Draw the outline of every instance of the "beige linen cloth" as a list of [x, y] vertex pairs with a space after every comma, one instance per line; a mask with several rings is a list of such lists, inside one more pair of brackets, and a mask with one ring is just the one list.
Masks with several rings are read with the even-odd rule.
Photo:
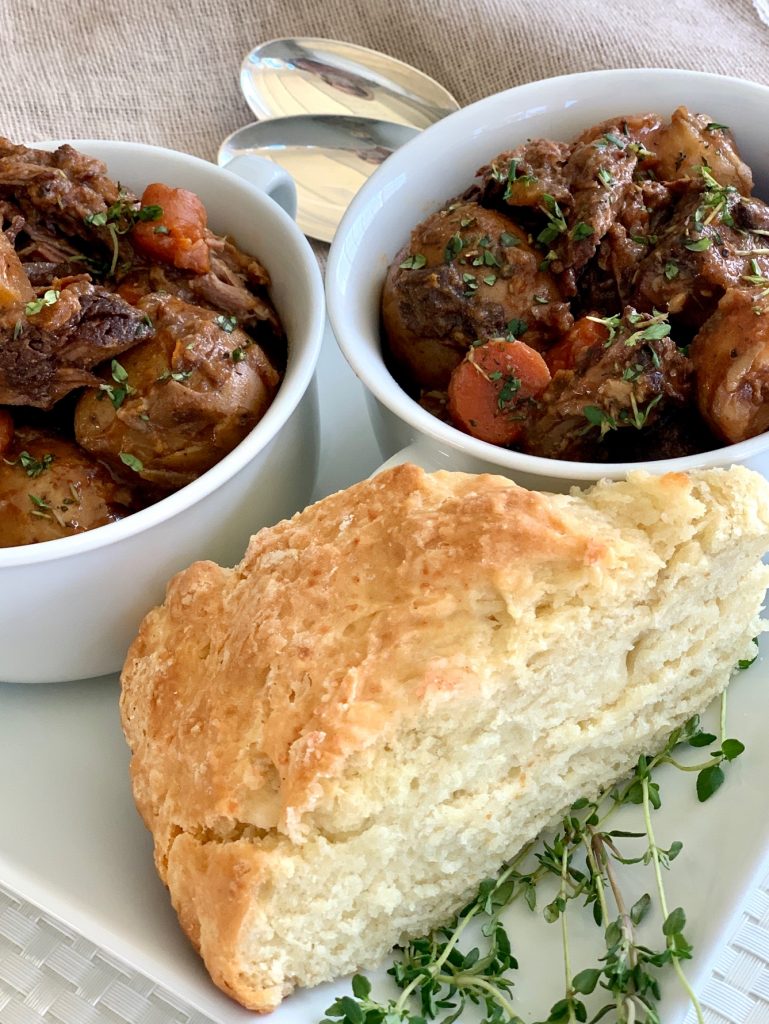
[[253, 119], [238, 90], [238, 69], [243, 56], [257, 42], [288, 35], [314, 35], [342, 39], [385, 51], [418, 67], [442, 82], [463, 105], [506, 87], [545, 77], [584, 70], [629, 66], [682, 67], [738, 76], [769, 84], [769, 29], [762, 24], [750, 0], [445, 0], [134, 0], [118, 4], [101, 0], [0, 0], [0, 133], [19, 141], [66, 137], [127, 139], [168, 146], [214, 160], [220, 141], [231, 131]]
[[[0, 0], [0, 134], [25, 142], [46, 138], [114, 138], [163, 145], [214, 160], [221, 139], [253, 118], [238, 90], [239, 62], [256, 43], [287, 35], [313, 35], [342, 39], [384, 51], [417, 66], [443, 83], [463, 105], [505, 88], [553, 75], [603, 68], [665, 66], [714, 72], [769, 83], [769, 28], [759, 19], [769, 11], [769, 0], [696, 0], [301, 0], [134, 0], [118, 4], [102, 0]], [[769, 877], [744, 912], [740, 930], [719, 961], [705, 995], [707, 1024], [768, 1024], [769, 1015]], [[768, 134], [769, 126], [756, 124], [756, 130]], [[639, 95], [636, 108], [644, 109], [644, 97]]]

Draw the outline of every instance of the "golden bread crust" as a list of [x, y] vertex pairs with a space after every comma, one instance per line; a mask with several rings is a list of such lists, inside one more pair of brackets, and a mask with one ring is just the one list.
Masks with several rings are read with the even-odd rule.
[[[128, 654], [123, 673], [122, 715], [132, 751], [135, 790], [142, 815], [153, 832], [191, 823], [216, 829], [218, 817], [277, 829], [301, 841], [300, 816], [311, 808], [318, 779], [341, 771], [345, 757], [394, 724], [408, 703], [425, 700], [430, 689], [447, 689], [468, 681], [465, 672], [418, 670], [430, 648], [424, 631], [444, 618], [471, 611], [474, 597], [491, 588], [501, 593], [525, 593], [537, 571], [606, 570], [614, 555], [593, 525], [583, 524], [550, 497], [521, 489], [503, 477], [437, 473], [432, 476], [406, 464], [330, 497], [253, 538], [242, 562], [233, 571], [198, 562], [170, 581], [164, 605], [147, 616]], [[382, 658], [391, 663], [383, 676]]]
[[[736, 651], [745, 651], [763, 590], [755, 565], [769, 535], [769, 486], [742, 469], [650, 478], [645, 474], [570, 496], [531, 493], [499, 476], [425, 472], [404, 464], [339, 493], [254, 536], [243, 560], [234, 570], [198, 562], [169, 582], [165, 603], [147, 615], [125, 661], [121, 707], [136, 802], [155, 841], [156, 863], [188, 936], [201, 951], [215, 983], [252, 1009], [270, 1010], [297, 984], [311, 984], [368, 961], [399, 938], [397, 930], [355, 953], [356, 930], [326, 957], [304, 955], [301, 941], [332, 944], [319, 904], [315, 914], [321, 937], [311, 938], [312, 924], [281, 925], [303, 888], [329, 903], [329, 921], [341, 918], [331, 907], [331, 890], [347, 901], [371, 890], [382, 903], [371, 920], [386, 921], [399, 868], [394, 861], [376, 887], [363, 875], [393, 836], [423, 799], [434, 833], [488, 799], [489, 813], [468, 812], [466, 828], [500, 818], [483, 768], [498, 765], [499, 800], [521, 799], [520, 821], [509, 836], [470, 833], [462, 842], [486, 874], [510, 852], [514, 836], [525, 843], [570, 796], [560, 779], [605, 784], [660, 733], [725, 684]], [[717, 639], [716, 572], [741, 546], [747, 610], [726, 639]], [[416, 900], [398, 929], [422, 928], [460, 902], [469, 880], [440, 867], [435, 885], [426, 866], [424, 911]], [[674, 664], [684, 643], [701, 650], [700, 628], [720, 646], [695, 693], [692, 672], [677, 683]], [[695, 583], [712, 624], [700, 626], [677, 594]], [[676, 628], [682, 635], [672, 656], [663, 652], [660, 639]], [[590, 742], [602, 751], [603, 768], [589, 771]], [[577, 768], [552, 773], [565, 749]], [[666, 709], [655, 723], [645, 719], [645, 706]], [[408, 869], [418, 871], [418, 854], [410, 854]], [[544, 806], [534, 806], [539, 785]]]

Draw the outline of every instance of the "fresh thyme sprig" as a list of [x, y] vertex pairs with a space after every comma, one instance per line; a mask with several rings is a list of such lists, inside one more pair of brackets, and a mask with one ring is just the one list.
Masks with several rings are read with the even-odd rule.
[[[548, 875], [557, 881], [557, 893], [541, 911], [547, 922], [560, 921], [564, 964], [564, 996], [553, 1005], [542, 1024], [596, 1024], [613, 1012], [615, 1024], [661, 1024], [658, 1007], [661, 994], [658, 973], [668, 967], [676, 974], [702, 1024], [702, 1011], [680, 963], [692, 957], [692, 947], [685, 936], [686, 915], [682, 908], [669, 909], [662, 873], [683, 850], [678, 840], [665, 849], [656, 844], [651, 812], [661, 806], [660, 786], [653, 774], [663, 763], [686, 772], [697, 772], [696, 792], [700, 802], [712, 796], [724, 781], [724, 766], [743, 752], [744, 744], [727, 736], [725, 692], [721, 702], [720, 745], [703, 764], [683, 764], [676, 748], [710, 746], [718, 737], [703, 730], [697, 714], [671, 733], [663, 748], [654, 756], [640, 756], [631, 777], [593, 799], [575, 801], [552, 838], [543, 838], [523, 849], [496, 877], [483, 880], [475, 897], [451, 923], [407, 944], [388, 972], [401, 991], [397, 999], [380, 1002], [372, 998], [370, 980], [358, 974], [352, 980], [352, 995], [341, 996], [328, 1008], [322, 1024], [425, 1024], [429, 1021], [454, 1024], [470, 1004], [483, 1009], [483, 1024], [522, 1024], [512, 1001], [513, 980], [509, 973], [518, 967], [500, 914], [521, 897], [533, 913], [537, 911], [538, 886]], [[636, 930], [653, 905], [651, 896], [644, 892], [628, 909], [613, 865], [651, 864], [662, 922], [663, 947], [655, 950], [639, 942]], [[595, 923], [604, 930], [605, 951], [596, 965], [573, 974], [567, 919], [568, 906], [576, 900], [591, 908]], [[606, 826], [618, 809], [631, 804], [642, 807], [643, 831], [612, 830]], [[480, 944], [463, 953], [459, 944], [471, 922], [482, 923]], [[583, 996], [590, 996], [603, 989], [609, 1000], [591, 1015]], [[619, 842], [646, 840], [641, 854], [629, 856], [619, 849]], [[754, 661], [745, 658], [737, 667], [744, 670]]]

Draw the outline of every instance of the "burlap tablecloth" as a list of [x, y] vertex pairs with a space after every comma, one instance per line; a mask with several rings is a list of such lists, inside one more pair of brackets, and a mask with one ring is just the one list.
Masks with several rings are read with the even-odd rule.
[[0, 0], [0, 133], [19, 141], [56, 137], [122, 138], [172, 147], [212, 159], [224, 135], [253, 119], [238, 90], [238, 67], [243, 57], [256, 42], [287, 35], [314, 35], [343, 39], [385, 51], [424, 70], [450, 88], [462, 105], [512, 85], [568, 72], [627, 66], [663, 66], [712, 71], [769, 83], [769, 33], [749, 0], [474, 0], [223, 0], [138, 0], [118, 4], [102, 0]]
[[[769, 83], [769, 32], [750, 0], [427, 0], [166, 0], [139, 0], [117, 4], [101, 0], [0, 0], [0, 133], [20, 142], [46, 138], [118, 138], [168, 146], [213, 160], [223, 137], [253, 119], [238, 89], [239, 62], [256, 42], [288, 35], [314, 35], [342, 39], [384, 51], [417, 66], [445, 84], [463, 105], [510, 86], [554, 75], [601, 68], [666, 66], [709, 71]], [[724, 950], [704, 997], [708, 1024], [769, 1022], [769, 877], [744, 913], [741, 929]], [[755, 0], [765, 17], [769, 17], [769, 0]]]

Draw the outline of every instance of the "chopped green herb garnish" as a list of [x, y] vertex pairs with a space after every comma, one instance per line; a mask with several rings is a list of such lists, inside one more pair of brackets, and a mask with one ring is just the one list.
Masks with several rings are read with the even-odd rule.
[[661, 400], [663, 396], [660, 394], [654, 397], [648, 404], [645, 409], [639, 409], [636, 403], [635, 397], [632, 393], [630, 397], [633, 414], [632, 423], [638, 429], [642, 429], [646, 424], [650, 413]]
[[521, 379], [511, 375], [504, 378], [504, 383], [498, 394], [497, 403], [499, 409], [504, 410], [507, 405], [512, 401], [519, 390], [521, 386]]
[[193, 370], [179, 371], [175, 371], [165, 370], [161, 375], [156, 378], [156, 382], [164, 382], [170, 380], [181, 383], [189, 379], [194, 371]]
[[571, 236], [572, 240], [577, 241], [583, 240], [593, 235], [594, 231], [592, 226], [580, 220], [571, 231]]
[[237, 326], [238, 322], [236, 316], [227, 316], [222, 314], [216, 317], [213, 322], [225, 332], [229, 334], [233, 332]]
[[31, 455], [28, 451], [24, 450], [13, 460], [4, 459], [3, 461], [8, 465], [19, 465], [25, 471], [27, 476], [34, 479], [40, 476], [52, 463], [55, 459], [54, 455], [50, 453], [45, 453], [40, 460]]
[[615, 180], [610, 172], [607, 168], [601, 167], [597, 173], [598, 180], [606, 187], [608, 187], [613, 184]]
[[[136, 211], [131, 211], [134, 219], [141, 222], [148, 221], [154, 221], [160, 219], [163, 215], [163, 208], [159, 205], [153, 204], [141, 207]], [[126, 211], [122, 210], [122, 215], [126, 215]]]
[[399, 264], [399, 269], [421, 269], [426, 265], [427, 261], [426, 257], [422, 253], [417, 253], [409, 257]]
[[514, 184], [534, 184], [537, 180], [535, 175], [528, 173], [521, 175], [518, 174], [518, 165], [520, 161], [516, 158], [512, 158], [509, 163], [507, 174], [505, 191], [503, 195], [503, 199], [508, 200], [512, 197], [513, 191]]
[[590, 224], [586, 224], [582, 219], [579, 223], [574, 225], [571, 229], [571, 238], [573, 242], [581, 242], [585, 239], [589, 239], [593, 233], [593, 229]]
[[667, 280], [674, 280], [679, 274], [679, 269], [678, 264], [671, 260], [666, 262], [664, 266], [664, 275]]
[[528, 329], [528, 325], [525, 320], [518, 318], [512, 318], [507, 324], [505, 329], [507, 338], [510, 339], [520, 338], [525, 334]]
[[464, 246], [464, 241], [458, 233], [455, 233], [450, 239], [444, 251], [444, 261], [449, 264], [462, 250]]
[[617, 332], [622, 324], [622, 317], [619, 313], [610, 317], [602, 318], [596, 316], [588, 315], [586, 319], [603, 325], [609, 331], [604, 347], [608, 347], [613, 341]]
[[684, 247], [689, 251], [698, 252], [704, 251], [710, 248], [713, 240], [708, 236], [705, 236], [697, 240], [685, 243]]
[[520, 245], [520, 239], [516, 236], [508, 232], [502, 232], [500, 235], [500, 244], [504, 247], [515, 247]]
[[135, 393], [136, 389], [128, 383], [128, 373], [125, 369], [117, 360], [113, 359], [111, 363], [111, 374], [116, 386], [105, 383], [99, 385], [101, 391], [108, 395], [116, 411], [121, 407], [127, 396]]
[[613, 417], [596, 406], [588, 405], [583, 408], [583, 414], [587, 420], [590, 426], [599, 427], [601, 439], [610, 430], [617, 429], [617, 424]]
[[537, 242], [543, 245], [548, 245], [561, 234], [567, 231], [568, 226], [559, 205], [552, 195], [542, 194], [543, 203], [539, 208], [546, 216], [549, 224], [537, 235]]
[[40, 313], [43, 308], [54, 305], [58, 300], [60, 296], [60, 291], [55, 289], [47, 289], [43, 296], [29, 302], [25, 306], [24, 312], [28, 316], [32, 316]]
[[538, 266], [539, 272], [545, 272], [549, 270], [552, 263], [558, 259], [558, 255], [553, 249], [549, 250], [544, 258]]
[[730, 130], [728, 125], [714, 122], [709, 122], [705, 127], [705, 131], [711, 132], [716, 131], [728, 131]]
[[127, 452], [120, 452], [119, 457], [122, 463], [135, 472], [138, 473], [142, 472], [144, 468], [143, 462], [139, 458], [132, 454]]
[[[114, 275], [118, 262], [120, 251], [119, 236], [126, 234], [139, 222], [149, 222], [157, 220], [163, 215], [163, 208], [158, 205], [137, 206], [137, 201], [128, 198], [125, 192], [121, 190], [119, 199], [105, 210], [83, 216], [85, 223], [95, 227], [107, 227], [112, 245], [112, 256], [110, 265], [106, 272], [108, 276]], [[157, 233], [163, 233], [161, 228], [156, 228]]]

